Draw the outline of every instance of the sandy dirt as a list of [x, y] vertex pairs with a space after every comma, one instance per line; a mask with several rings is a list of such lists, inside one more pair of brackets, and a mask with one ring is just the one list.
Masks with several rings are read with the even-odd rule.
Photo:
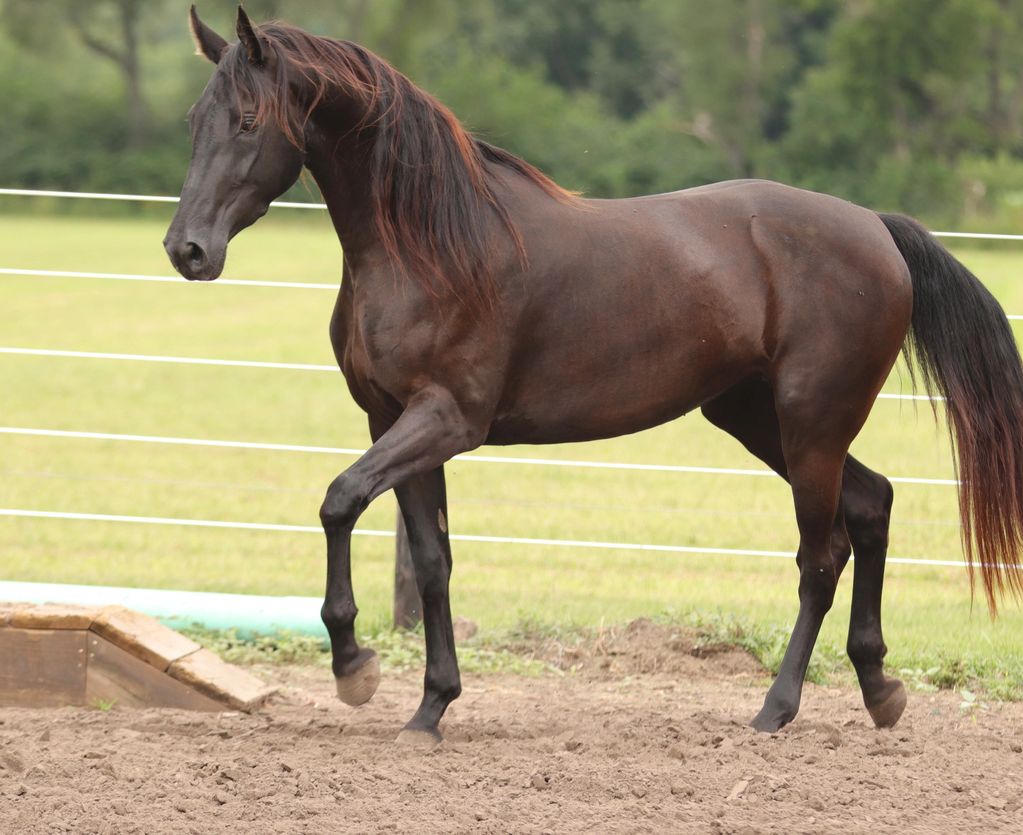
[[450, 709], [443, 725], [447, 741], [432, 753], [414, 753], [391, 742], [419, 701], [420, 675], [387, 675], [372, 702], [355, 710], [336, 702], [328, 669], [267, 667], [256, 672], [283, 685], [280, 694], [258, 715], [118, 709], [0, 710], [0, 833], [142, 833], [537, 832], [856, 833], [1023, 832], [1023, 704], [980, 705], [964, 711], [956, 694], [911, 693], [906, 715], [895, 731], [874, 731], [856, 690], [808, 686], [799, 719], [776, 736], [758, 735], [744, 725], [758, 710], [764, 690], [764, 675], [750, 658], [731, 650], [696, 652], [690, 636], [641, 623], [588, 645], [558, 651], [576, 673], [538, 677], [466, 676], [463, 695]]

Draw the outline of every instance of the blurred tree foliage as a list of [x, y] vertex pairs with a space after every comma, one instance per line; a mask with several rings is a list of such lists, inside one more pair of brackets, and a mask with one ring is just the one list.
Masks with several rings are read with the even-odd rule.
[[[452, 107], [471, 129], [535, 162], [565, 185], [599, 197], [670, 190], [733, 177], [766, 177], [835, 193], [873, 206], [915, 212], [936, 221], [988, 213], [992, 224], [1019, 218], [1023, 201], [1023, 2], [1017, 0], [536, 0], [257, 0], [246, 4], [254, 19], [282, 17], [318, 33], [360, 41], [373, 48]], [[183, 114], [205, 84], [211, 68], [192, 55], [184, 0], [0, 0], [0, 181], [9, 186], [172, 192], [180, 185], [189, 153]], [[206, 0], [199, 11], [226, 37], [233, 29], [234, 3]]]

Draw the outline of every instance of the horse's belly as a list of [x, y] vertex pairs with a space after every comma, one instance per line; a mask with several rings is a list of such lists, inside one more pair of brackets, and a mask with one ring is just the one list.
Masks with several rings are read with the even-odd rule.
[[677, 346], [677, 350], [616, 364], [611, 358], [607, 363], [585, 367], [558, 366], [556, 356], [526, 372], [526, 378], [532, 382], [519, 387], [515, 397], [504, 402], [492, 421], [486, 443], [502, 445], [521, 443], [541, 444], [583, 441], [620, 436], [653, 427], [688, 413], [758, 370], [757, 358], [750, 352], [727, 354], [718, 343], [716, 352], [707, 342], [694, 346]]

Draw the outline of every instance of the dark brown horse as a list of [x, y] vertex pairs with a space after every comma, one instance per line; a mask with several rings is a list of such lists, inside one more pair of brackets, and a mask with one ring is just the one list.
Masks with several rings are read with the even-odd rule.
[[344, 274], [329, 334], [352, 396], [368, 414], [373, 447], [330, 485], [320, 512], [327, 539], [327, 586], [322, 615], [330, 636], [338, 695], [350, 705], [369, 700], [380, 677], [375, 654], [356, 645], [349, 544], [356, 520], [374, 498], [394, 488], [406, 524], [423, 608], [427, 654], [424, 701], [399, 738], [414, 743], [434, 744], [445, 708], [461, 691], [447, 594], [451, 566], [443, 464], [480, 444], [555, 443], [611, 437], [655, 426], [696, 408], [790, 482], [798, 525], [799, 611], [788, 649], [754, 727], [773, 732], [795, 717], [810, 653], [851, 551], [856, 555], [848, 649], [867, 707], [877, 726], [894, 726], [906, 705], [903, 685], [883, 673], [881, 602], [892, 487], [847, 453], [901, 349], [915, 356], [928, 390], [945, 396], [958, 460], [965, 551], [977, 563], [987, 597], [1023, 588], [1017, 561], [1023, 535], [1023, 368], [1002, 308], [975, 278], [915, 222], [770, 182], [730, 182], [664, 195], [612, 201], [583, 200], [567, 193], [527, 163], [466, 133], [449, 111], [379, 58], [354, 43], [315, 37], [282, 24], [254, 27], [239, 9], [236, 46], [202, 24], [192, 9], [192, 29], [199, 51], [218, 66], [190, 117], [194, 154], [165, 246], [176, 268], [189, 280], [213, 280], [221, 273], [229, 238], [258, 219], [307, 166], [320, 187], [344, 250]]

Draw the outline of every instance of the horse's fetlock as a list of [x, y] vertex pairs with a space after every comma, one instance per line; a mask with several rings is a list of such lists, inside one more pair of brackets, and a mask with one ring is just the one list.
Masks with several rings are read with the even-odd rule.
[[321, 608], [321, 619], [329, 631], [340, 628], [350, 627], [354, 622], [359, 611], [353, 600], [344, 600], [342, 601], [326, 601]]
[[850, 636], [847, 643], [846, 650], [850, 661], [857, 667], [874, 664], [880, 664], [887, 653], [887, 647], [879, 637], [870, 637]]
[[426, 683], [426, 690], [434, 695], [441, 701], [446, 704], [451, 702], [458, 698], [461, 694], [462, 688], [459, 680], [449, 681], [432, 681], [428, 679]]

